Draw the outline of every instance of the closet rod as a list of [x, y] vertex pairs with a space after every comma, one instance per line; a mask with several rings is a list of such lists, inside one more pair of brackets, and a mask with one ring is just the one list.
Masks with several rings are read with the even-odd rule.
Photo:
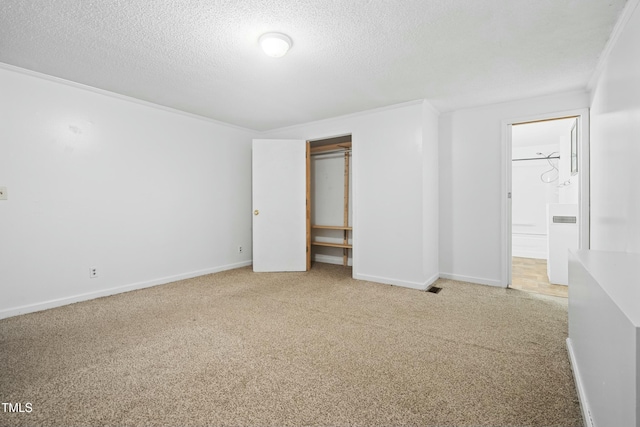
[[552, 157], [547, 157], [531, 158], [513, 159], [511, 160], [514, 161], [520, 161], [539, 160], [556, 159], [560, 159], [560, 156], [550, 156]]
[[341, 152], [351, 153], [351, 149], [346, 149], [338, 148], [336, 149], [323, 151], [321, 152], [310, 152], [311, 156], [327, 154], [330, 154], [338, 152], [343, 153]]

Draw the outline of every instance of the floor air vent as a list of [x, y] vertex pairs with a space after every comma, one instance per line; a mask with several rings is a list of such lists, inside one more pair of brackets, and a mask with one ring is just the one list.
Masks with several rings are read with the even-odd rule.
[[425, 292], [429, 292], [437, 294], [442, 290], [442, 288], [434, 286], [432, 286]]

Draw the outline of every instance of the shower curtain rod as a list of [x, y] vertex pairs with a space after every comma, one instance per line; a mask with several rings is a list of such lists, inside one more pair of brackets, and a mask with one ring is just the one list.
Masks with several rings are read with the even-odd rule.
[[513, 159], [511, 160], [513, 161], [520, 161], [539, 160], [556, 159], [560, 159], [560, 156], [552, 156], [548, 157], [531, 158]]

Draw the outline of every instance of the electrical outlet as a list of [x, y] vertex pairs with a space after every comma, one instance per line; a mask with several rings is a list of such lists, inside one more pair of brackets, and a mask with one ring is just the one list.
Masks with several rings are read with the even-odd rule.
[[97, 278], [98, 276], [98, 271], [97, 267], [90, 267], [90, 278]]
[[0, 187], [0, 200], [7, 200], [8, 198], [7, 187]]
[[243, 253], [243, 248], [242, 246], [238, 246], [238, 253], [241, 254]]

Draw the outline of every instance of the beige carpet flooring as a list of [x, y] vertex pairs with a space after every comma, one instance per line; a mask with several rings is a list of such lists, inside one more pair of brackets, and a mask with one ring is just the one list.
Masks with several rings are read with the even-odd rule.
[[212, 426], [581, 426], [581, 417], [565, 344], [567, 333], [567, 301], [515, 290], [440, 280], [436, 285], [443, 288], [439, 294], [353, 280], [349, 268], [315, 263], [310, 273], [253, 273], [248, 267], [2, 320], [0, 324], [0, 399], [4, 402], [31, 402], [32, 413], [0, 413], [0, 425], [92, 426], [96, 425], [143, 426], [207, 425]]

